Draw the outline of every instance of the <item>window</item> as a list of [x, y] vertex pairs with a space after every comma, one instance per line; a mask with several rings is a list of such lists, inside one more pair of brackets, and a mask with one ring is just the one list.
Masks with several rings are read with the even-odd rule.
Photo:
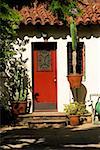
[[51, 71], [52, 70], [51, 57], [51, 51], [47, 50], [39, 50], [37, 54], [38, 54], [38, 60], [37, 58], [38, 62], [38, 71]]
[[[77, 47], [77, 51], [76, 49], [77, 53], [77, 60], [76, 71], [77, 73], [85, 75], [85, 47], [84, 42], [78, 42]], [[72, 42], [68, 42], [67, 45], [67, 58], [68, 70], [68, 74], [73, 73], [72, 60]]]

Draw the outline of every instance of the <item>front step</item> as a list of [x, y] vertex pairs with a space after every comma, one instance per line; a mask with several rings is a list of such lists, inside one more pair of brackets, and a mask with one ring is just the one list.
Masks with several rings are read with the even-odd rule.
[[45, 125], [43, 124], [50, 125], [58, 124], [61, 125], [66, 125], [68, 121], [66, 114], [61, 112], [34, 112], [31, 114], [19, 115], [18, 119], [20, 120], [20, 125], [29, 125], [29, 127], [41, 125]]
[[47, 119], [45, 120], [51, 119], [55, 119], [53, 120], [60, 119], [66, 119], [66, 114], [61, 112], [33, 112], [32, 115], [33, 115], [33, 119]]
[[28, 122], [29, 128], [35, 127], [39, 127], [41, 125], [51, 126], [52, 125], [59, 125], [57, 124], [66, 126], [67, 124], [66, 120], [59, 120], [55, 119], [57, 120], [34, 120], [30, 122]]

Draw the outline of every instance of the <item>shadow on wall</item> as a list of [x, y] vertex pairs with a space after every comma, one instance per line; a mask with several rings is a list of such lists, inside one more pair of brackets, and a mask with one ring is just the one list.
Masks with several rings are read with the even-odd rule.
[[[69, 34], [70, 36], [69, 28], [64, 25], [62, 26], [55, 26], [45, 25], [43, 26], [39, 25], [33, 26], [31, 23], [27, 25], [27, 26], [23, 24], [21, 24], [19, 29], [18, 32], [19, 37], [23, 39], [24, 37], [25, 36], [32, 37], [36, 36], [37, 38], [41, 38], [43, 32], [47, 33], [48, 34], [48, 38], [53, 37], [54, 39], [58, 39], [61, 38], [66, 39]], [[85, 25], [82, 25], [78, 26], [78, 34], [79, 38], [83, 38], [85, 37], [86, 39], [90, 39], [92, 35], [94, 37], [99, 37], [100, 35], [100, 30], [99, 25], [89, 25], [83, 26]]]
[[82, 84], [81, 84], [80, 88], [73, 88], [71, 89], [73, 97], [75, 101], [85, 103], [85, 99], [86, 97], [87, 91], [86, 87]]

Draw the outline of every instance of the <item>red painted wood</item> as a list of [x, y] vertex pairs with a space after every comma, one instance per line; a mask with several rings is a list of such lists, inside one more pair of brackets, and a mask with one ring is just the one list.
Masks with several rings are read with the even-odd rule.
[[57, 81], [56, 72], [56, 50], [51, 50], [51, 62], [52, 66], [51, 67], [51, 71], [38, 71], [38, 62], [37, 64], [38, 60], [37, 60], [38, 58], [37, 57], [38, 53], [37, 55], [38, 51], [36, 50], [34, 50], [33, 53], [33, 65], [34, 63], [33, 67], [34, 65], [33, 71], [34, 69], [34, 86], [33, 88], [34, 94], [38, 93], [39, 95], [38, 97], [37, 95], [37, 100], [35, 100], [35, 103], [41, 104], [44, 103], [48, 103], [48, 108], [50, 103], [51, 103], [56, 105], [57, 103], [57, 83], [56, 79]]

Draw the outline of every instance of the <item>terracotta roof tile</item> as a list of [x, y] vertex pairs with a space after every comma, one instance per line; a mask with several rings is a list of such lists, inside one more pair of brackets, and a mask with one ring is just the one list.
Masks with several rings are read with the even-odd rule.
[[42, 25], [44, 25], [48, 23], [48, 24], [52, 25], [56, 24], [61, 25], [62, 23], [63, 22], [59, 21], [57, 17], [52, 14], [53, 13], [48, 10], [47, 11], [44, 4], [39, 4], [38, 7], [34, 7], [28, 8], [30, 7], [24, 7], [20, 10], [20, 14], [21, 14], [23, 18], [23, 22], [26, 24], [30, 23], [30, 22], [34, 25], [38, 24], [39, 23]]
[[[43, 2], [43, 4], [40, 4], [36, 7], [31, 7], [31, 8], [24, 6], [26, 7], [23, 7], [20, 11], [21, 16], [22, 14], [23, 20], [22, 22], [26, 24], [31, 23], [34, 25], [39, 24], [43, 25], [48, 24], [52, 25], [56, 24], [60, 25], [64, 24], [59, 20], [58, 20], [57, 16], [54, 16], [52, 12], [45, 7], [46, 6]], [[76, 20], [77, 24], [84, 24], [82, 25], [91, 24], [100, 24], [100, 0], [84, 0], [78, 3], [79, 6], [82, 10], [83, 11], [83, 15], [78, 17], [77, 18]], [[69, 23], [69, 17], [66, 18], [68, 23]]]
[[[82, 24], [86, 25], [84, 24], [100, 24], [100, 1], [96, 2], [93, 0], [86, 0], [84, 1], [82, 2], [84, 3], [79, 3], [79, 7], [82, 9], [83, 13], [84, 14], [80, 17], [78, 17], [76, 21], [78, 25], [79, 24], [82, 23]], [[81, 22], [80, 21], [81, 19]]]

